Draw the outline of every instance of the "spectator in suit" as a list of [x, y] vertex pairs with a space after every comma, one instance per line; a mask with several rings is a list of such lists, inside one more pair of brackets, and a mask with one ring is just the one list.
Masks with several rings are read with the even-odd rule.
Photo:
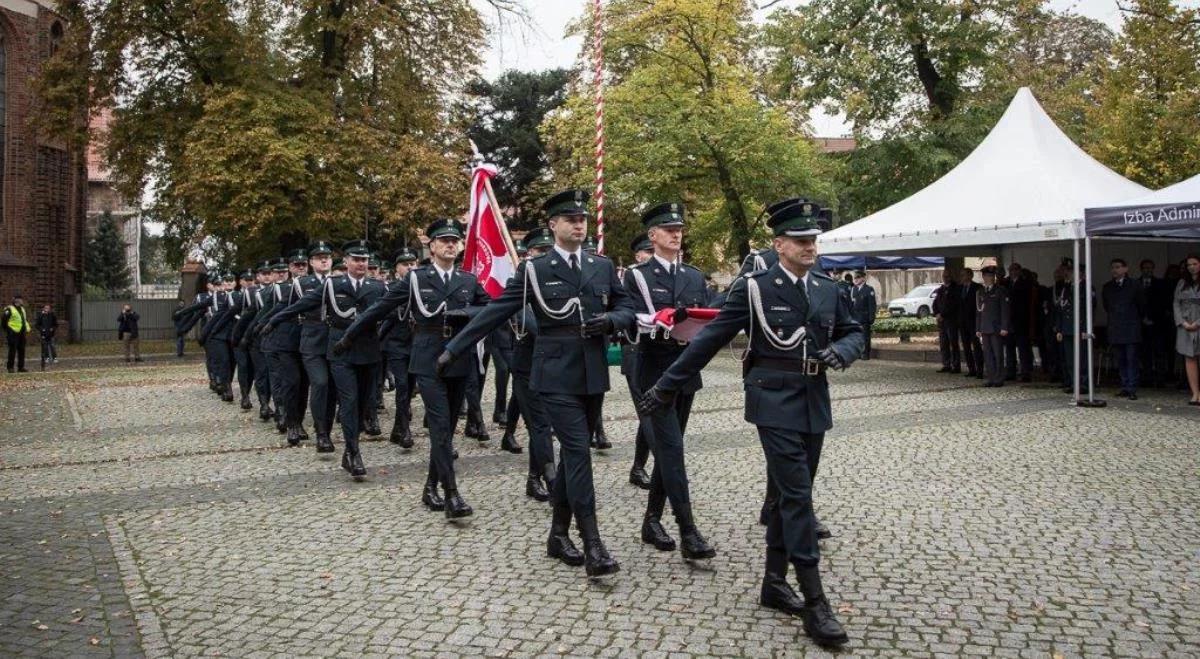
[[982, 344], [976, 333], [976, 299], [980, 286], [973, 281], [974, 271], [970, 268], [963, 268], [959, 276], [959, 284], [960, 312], [958, 329], [962, 347], [963, 357], [967, 367], [967, 376], [978, 378], [983, 378], [983, 351]]
[[960, 287], [955, 281], [951, 271], [947, 268], [943, 273], [943, 283], [936, 292], [933, 307], [939, 333], [939, 347], [943, 367], [937, 372], [961, 373], [961, 346], [958, 328], [961, 309]]
[[1030, 382], [1033, 364], [1032, 344], [1034, 313], [1034, 284], [1020, 264], [1014, 262], [1007, 267], [1009, 275], [1006, 282], [997, 282], [1008, 290], [1010, 300], [1011, 330], [1005, 340], [1005, 380], [1013, 380], [1019, 377], [1021, 382]]
[[126, 304], [118, 317], [118, 337], [123, 346], [126, 363], [133, 361], [141, 362], [140, 352], [138, 322], [140, 318], [139, 314], [132, 310], [131, 305]]
[[1142, 340], [1142, 322], [1145, 314], [1146, 300], [1142, 286], [1129, 278], [1127, 264], [1123, 259], [1115, 258], [1110, 262], [1112, 279], [1102, 287], [1101, 296], [1103, 306], [1108, 316], [1108, 343], [1116, 354], [1120, 379], [1120, 389], [1117, 396], [1135, 400], [1139, 376], [1138, 350]]
[[875, 290], [865, 283], [865, 273], [861, 271], [855, 271], [853, 275], [853, 285], [850, 290], [851, 314], [854, 320], [862, 326], [864, 334], [864, 349], [861, 360], [870, 360], [872, 327], [875, 321], [877, 310], [877, 303]]

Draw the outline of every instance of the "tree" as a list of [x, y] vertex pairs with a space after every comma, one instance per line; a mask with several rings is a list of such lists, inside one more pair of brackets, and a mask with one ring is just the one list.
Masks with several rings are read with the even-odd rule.
[[132, 282], [126, 261], [126, 245], [115, 220], [110, 212], [105, 211], [99, 220], [95, 234], [88, 242], [85, 251], [85, 267], [84, 276], [85, 284], [96, 288], [110, 295], [126, 295]]
[[[637, 214], [651, 204], [681, 200], [689, 209], [688, 258], [705, 267], [715, 267], [733, 255], [743, 258], [754, 240], [766, 240], [766, 229], [755, 219], [764, 205], [788, 196], [801, 195], [832, 201], [828, 172], [803, 130], [780, 110], [766, 107], [756, 94], [749, 47], [754, 33], [750, 3], [740, 0], [614, 0], [606, 5], [608, 68], [611, 79], [606, 98], [606, 211], [611, 221], [608, 236], [613, 253], [624, 253], [624, 246], [641, 228]], [[589, 89], [577, 89], [559, 113], [553, 113], [546, 126], [558, 180], [586, 186], [593, 176], [594, 102]]]
[[1136, 0], [1128, 4], [1123, 33], [1112, 51], [1112, 65], [1105, 68], [1096, 93], [1096, 104], [1090, 113], [1089, 147], [1092, 154], [1126, 177], [1152, 188], [1160, 188], [1190, 176], [1200, 169], [1200, 59], [1200, 12], [1194, 9], [1183, 9], [1168, 0]]
[[566, 98], [569, 72], [561, 68], [538, 72], [507, 71], [494, 82], [478, 81], [467, 87], [475, 106], [470, 111], [476, 116], [468, 133], [486, 159], [499, 167], [499, 175], [495, 182], [495, 191], [501, 206], [514, 211], [513, 226], [524, 229], [531, 228], [542, 197], [548, 192], [546, 185], [549, 167], [545, 146], [539, 128], [548, 114], [562, 105]]

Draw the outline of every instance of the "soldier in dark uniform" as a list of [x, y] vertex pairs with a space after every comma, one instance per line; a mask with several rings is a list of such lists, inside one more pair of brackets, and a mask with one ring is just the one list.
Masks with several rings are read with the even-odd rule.
[[[247, 270], [242, 273], [240, 279], [241, 288], [228, 292], [229, 308], [221, 316], [213, 321], [214, 325], [210, 330], [210, 334], [222, 336], [225, 344], [229, 349], [235, 363], [241, 401], [241, 408], [247, 411], [253, 408], [250, 397], [254, 373], [248, 349], [239, 343], [240, 337], [237, 332], [246, 303], [247, 298], [251, 294], [254, 280], [254, 272]], [[229, 397], [232, 401], [232, 392]]]
[[[612, 558], [601, 540], [597, 522], [589, 442], [601, 413], [602, 395], [609, 388], [607, 358], [608, 336], [616, 330], [635, 332], [634, 306], [617, 279], [615, 264], [603, 256], [586, 254], [581, 247], [587, 232], [587, 193], [582, 190], [568, 190], [551, 197], [542, 205], [556, 243], [549, 253], [521, 264], [502, 295], [481, 312], [438, 358], [438, 364], [447, 364], [530, 303], [539, 328], [534, 348], [530, 387], [544, 404], [561, 450], [552, 496], [554, 503], [547, 554], [572, 566], [584, 565], [588, 576], [595, 577], [619, 572], [619, 564]], [[582, 556], [570, 540], [569, 526], [573, 513], [586, 549]]]
[[[651, 481], [649, 473], [645, 469], [650, 453], [650, 449], [643, 426], [639, 423], [635, 444], [635, 453], [629, 476], [629, 482], [642, 489], [650, 489]], [[636, 375], [638, 354], [633, 345], [627, 340], [622, 340], [622, 361], [620, 371], [625, 377], [632, 397], [636, 400], [642, 391], [634, 379]], [[654, 257], [654, 247], [647, 235], [643, 232], [631, 241], [630, 247], [636, 265], [644, 263]], [[625, 271], [627, 277], [631, 268]]]
[[961, 297], [959, 288], [950, 270], [943, 270], [943, 283], [937, 290], [933, 305], [933, 313], [936, 319], [939, 332], [939, 347], [943, 366], [938, 372], [947, 373], [961, 373], [962, 356], [958, 330], [959, 318], [961, 311]]
[[344, 277], [328, 277], [322, 287], [312, 289], [269, 320], [267, 332], [282, 324], [292, 324], [302, 315], [319, 314], [329, 326], [327, 355], [338, 401], [339, 415], [345, 443], [341, 465], [356, 481], [367, 475], [359, 447], [360, 422], [365, 416], [365, 408], [374, 402], [371, 391], [378, 381], [378, 370], [381, 357], [378, 338], [372, 325], [371, 330], [353, 338], [346, 338], [345, 333], [356, 317], [380, 299], [385, 291], [384, 285], [367, 274], [370, 245], [366, 240], [354, 240], [342, 248], [348, 272]]
[[1036, 303], [1036, 283], [1029, 273], [1018, 263], [1011, 263], [1008, 267], [1008, 279], [1004, 286], [1008, 290], [1010, 299], [1010, 332], [1005, 338], [1005, 380], [1014, 380], [1019, 378], [1021, 382], [1031, 382], [1033, 367], [1033, 344]]
[[[331, 390], [332, 377], [327, 356], [329, 327], [319, 314], [307, 314], [300, 317], [301, 326], [299, 344], [301, 361], [308, 383], [309, 407], [313, 420], [316, 439], [316, 452], [321, 453], [333, 453], [335, 449], [331, 436], [337, 400], [336, 393]], [[296, 279], [301, 296], [315, 289], [322, 288], [331, 271], [333, 249], [329, 242], [319, 240], [310, 245], [307, 251], [309, 264], [312, 273]]]
[[255, 285], [243, 294], [240, 317], [233, 331], [233, 339], [236, 345], [245, 348], [249, 356], [254, 374], [254, 387], [259, 403], [259, 420], [265, 422], [275, 416], [271, 406], [271, 391], [268, 361], [262, 352], [260, 340], [253, 331], [255, 320], [264, 308], [264, 293], [274, 282], [271, 260], [264, 260], [258, 264], [255, 274]]
[[976, 327], [976, 300], [980, 285], [973, 281], [973, 270], [969, 268], [963, 268], [960, 273], [960, 291], [961, 308], [959, 332], [962, 345], [963, 355], [968, 371], [965, 375], [970, 377], [983, 378], [983, 351]]
[[[395, 413], [393, 426], [388, 441], [409, 450], [413, 445], [411, 434], [411, 400], [416, 391], [415, 377], [410, 373], [409, 364], [412, 345], [412, 322], [408, 308], [399, 308], [381, 323], [378, 331], [383, 355], [394, 382], [395, 404]], [[393, 263], [394, 279], [388, 286], [389, 291], [402, 285], [417, 260], [416, 254], [406, 247], [396, 253]]]
[[[413, 271], [360, 316], [347, 331], [343, 341], [351, 341], [359, 334], [376, 332], [375, 324], [400, 308], [408, 310], [413, 322], [413, 336], [408, 371], [414, 375], [423, 401], [430, 434], [430, 457], [428, 474], [421, 501], [432, 510], [444, 510], [447, 520], [472, 516], [473, 511], [460, 494], [454, 466], [453, 441], [457, 410], [461, 409], [472, 368], [476, 367], [474, 359], [465, 360], [447, 369], [437, 369], [434, 360], [445, 344], [466, 321], [486, 304], [489, 298], [475, 276], [454, 266], [455, 258], [461, 247], [464, 228], [456, 220], [435, 221], [427, 229], [433, 260], [429, 266]], [[440, 483], [444, 491], [444, 500], [436, 490]]]
[[[668, 497], [680, 532], [680, 547], [683, 558], [691, 560], [712, 558], [716, 553], [698, 530], [693, 516], [685, 465], [683, 440], [695, 394], [703, 386], [699, 372], [675, 389], [670, 403], [654, 414], [639, 418], [639, 434], [644, 435], [655, 457], [646, 509], [641, 529], [641, 540], [661, 551], [673, 551], [677, 545], [660, 522]], [[710, 300], [702, 271], [680, 261], [685, 211], [681, 203], [666, 203], [654, 207], [643, 213], [642, 220], [654, 249], [652, 258], [630, 269], [625, 278], [624, 287], [640, 313], [653, 314], [665, 309], [677, 310], [709, 306]], [[656, 332], [640, 335], [635, 346], [637, 356], [634, 366], [633, 387], [638, 393], [648, 390], [683, 351], [686, 344]]]
[[[511, 366], [514, 400], [510, 402], [508, 414], [512, 415], [515, 409], [524, 420], [529, 437], [529, 454], [526, 495], [540, 502], [549, 501], [555, 474], [555, 466], [550, 421], [541, 399], [530, 389], [530, 376], [533, 366], [537, 329], [536, 321], [530, 308], [526, 307], [517, 312], [509, 322], [513, 327], [515, 341]], [[528, 258], [536, 258], [546, 253], [553, 245], [553, 238], [545, 228], [537, 227], [526, 235]], [[511, 437], [515, 429], [515, 420], [506, 428], [506, 435]]]
[[220, 288], [211, 296], [209, 320], [201, 331], [199, 341], [211, 359], [213, 377], [217, 386], [217, 392], [223, 401], [232, 402], [234, 398], [232, 393], [233, 359], [230, 343], [232, 323], [228, 322], [233, 318], [231, 290], [235, 279], [234, 273], [226, 272], [215, 277], [220, 282]]
[[262, 348], [273, 364], [272, 381], [276, 389], [276, 410], [282, 414], [288, 444], [294, 447], [309, 438], [303, 426], [308, 397], [308, 377], [304, 368], [300, 345], [302, 322], [298, 316], [291, 316], [278, 323], [272, 322], [274, 317], [285, 310], [303, 296], [298, 281], [308, 272], [308, 255], [305, 249], [292, 250], [286, 260], [288, 271], [284, 280], [275, 285], [273, 303], [259, 322], [260, 328], [265, 329], [268, 324], [273, 328], [269, 336], [262, 337]]
[[[214, 283], [218, 273], [214, 271], [205, 274], [201, 283], [206, 289], [196, 294], [191, 304], [176, 309], [172, 316], [175, 326], [177, 337], [183, 337], [198, 325], [202, 326], [209, 313], [212, 295], [215, 288]], [[210, 390], [216, 392], [216, 385], [213, 374], [210, 356], [205, 351], [205, 366]]]
[[877, 300], [874, 288], [866, 283], [864, 271], [854, 271], [853, 276], [853, 284], [849, 292], [852, 317], [861, 325], [863, 332], [864, 351], [861, 360], [870, 360], [871, 342], [871, 329], [875, 321], [877, 310]]
[[1009, 293], [1006, 287], [996, 283], [998, 272], [996, 265], [982, 268], [983, 286], [976, 295], [976, 333], [983, 347], [985, 383], [983, 387], [1002, 387], [1004, 382], [1004, 342], [1009, 333], [1011, 325], [1011, 310]]
[[[766, 569], [759, 601], [765, 606], [801, 616], [806, 633], [821, 645], [836, 646], [846, 643], [848, 637], [835, 617], [823, 589], [818, 566], [820, 556], [811, 499], [810, 453], [819, 452], [832, 419], [826, 368], [844, 369], [863, 353], [862, 332], [832, 279], [812, 269], [817, 259], [818, 207], [805, 199], [789, 205], [777, 204], [768, 221], [776, 237], [773, 243], [781, 261], [769, 269], [743, 276], [735, 282], [718, 317], [697, 336], [651, 389], [638, 401], [639, 413], [650, 414], [670, 404], [679, 391], [736, 335], [744, 329], [749, 337], [745, 365], [746, 420], [757, 425], [771, 481], [777, 490], [778, 504], [772, 508], [766, 535]], [[798, 598], [785, 579], [789, 560], [796, 570], [804, 600]]]

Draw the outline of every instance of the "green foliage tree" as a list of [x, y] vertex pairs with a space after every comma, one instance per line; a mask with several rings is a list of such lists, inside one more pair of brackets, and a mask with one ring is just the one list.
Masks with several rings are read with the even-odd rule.
[[1104, 69], [1096, 94], [1096, 104], [1089, 114], [1089, 140], [1092, 153], [1123, 175], [1152, 188], [1160, 188], [1200, 172], [1200, 56], [1200, 10], [1183, 8], [1168, 0], [1132, 0], [1127, 7], [1123, 36], [1114, 47], [1111, 66]]
[[547, 114], [561, 106], [566, 99], [569, 72], [562, 68], [538, 72], [508, 71], [492, 82], [476, 81], [468, 87], [471, 105], [468, 111], [474, 118], [468, 133], [486, 160], [499, 166], [499, 175], [494, 185], [500, 206], [514, 211], [513, 223], [514, 228], [529, 229], [536, 221], [536, 213], [542, 197], [548, 192], [546, 183], [549, 167], [545, 144], [539, 129]]
[[[625, 256], [627, 242], [642, 229], [636, 215], [650, 204], [681, 200], [691, 212], [687, 258], [707, 268], [746, 256], [753, 241], [766, 239], [765, 229], [754, 221], [762, 206], [791, 194], [832, 199], [828, 172], [803, 130], [782, 111], [767, 107], [757, 95], [749, 45], [755, 32], [750, 3], [743, 0], [614, 0], [606, 5], [606, 50], [611, 78], [606, 97], [606, 182], [609, 252]], [[545, 124], [559, 181], [587, 186], [593, 177], [594, 102], [589, 89], [581, 87]]]
[[127, 293], [131, 284], [131, 279], [126, 260], [126, 245], [115, 220], [110, 212], [105, 211], [99, 220], [95, 234], [87, 243], [84, 254], [85, 260], [84, 283], [109, 295], [123, 295]]

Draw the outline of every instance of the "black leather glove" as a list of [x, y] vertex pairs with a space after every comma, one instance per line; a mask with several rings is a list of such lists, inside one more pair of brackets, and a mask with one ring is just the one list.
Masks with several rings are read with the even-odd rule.
[[351, 346], [350, 340], [344, 337], [335, 342], [332, 348], [332, 352], [336, 355], [343, 355]]
[[437, 357], [435, 365], [435, 372], [438, 377], [444, 377], [447, 370], [454, 360], [454, 356], [450, 351], [443, 350]]
[[464, 309], [454, 309], [452, 310], [448, 310], [443, 313], [444, 320], [448, 324], [455, 327], [461, 327], [466, 325], [470, 319], [469, 313]]
[[676, 307], [674, 314], [674, 322], [678, 323], [682, 322], [686, 320], [688, 316], [688, 307]]
[[827, 367], [836, 370], [843, 370], [846, 366], [842, 359], [830, 346], [818, 352], [818, 357], [825, 363]]
[[612, 332], [614, 326], [612, 321], [607, 314], [599, 314], [585, 321], [584, 328], [584, 336], [591, 337], [602, 336], [606, 336]]
[[636, 409], [639, 415], [645, 416], [649, 416], [654, 414], [670, 405], [674, 399], [676, 393], [661, 390], [656, 386], [654, 386], [639, 397], [635, 404]]

